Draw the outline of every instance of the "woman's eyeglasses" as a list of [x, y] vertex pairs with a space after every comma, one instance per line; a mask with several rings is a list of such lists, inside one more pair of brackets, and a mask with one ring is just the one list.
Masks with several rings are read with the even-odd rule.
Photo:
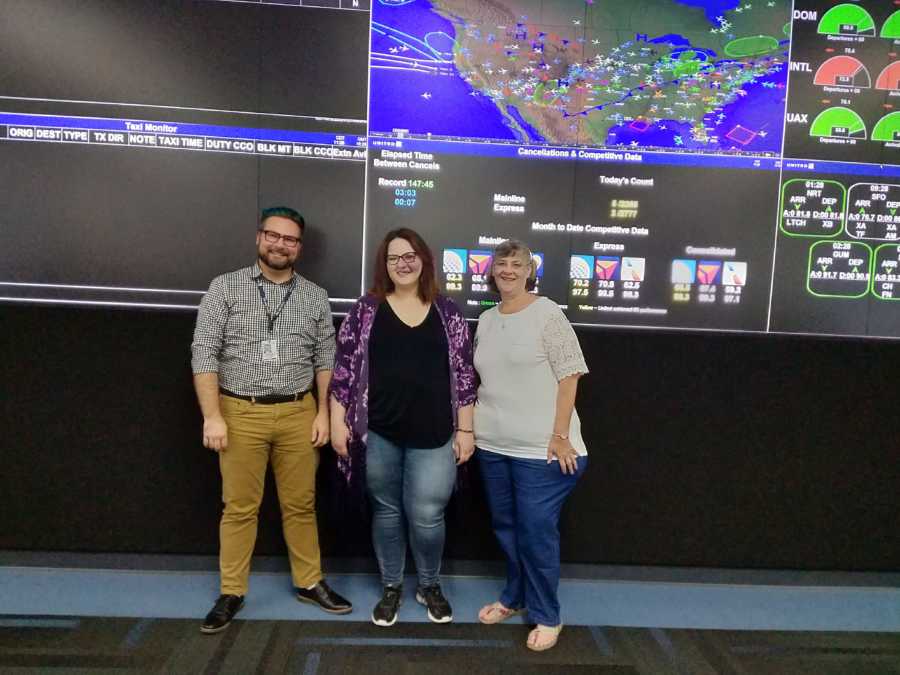
[[417, 259], [419, 255], [415, 252], [408, 252], [401, 255], [394, 255], [390, 254], [386, 256], [387, 265], [394, 266], [398, 265], [401, 260], [408, 265], [412, 265]]

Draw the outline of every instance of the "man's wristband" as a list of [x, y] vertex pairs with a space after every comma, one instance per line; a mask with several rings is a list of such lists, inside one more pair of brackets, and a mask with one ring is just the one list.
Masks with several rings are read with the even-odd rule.
[[569, 440], [569, 435], [560, 433], [552, 432], [551, 436], [564, 440]]
[[457, 432], [470, 433], [474, 433], [474, 430], [472, 429], [467, 429], [457, 428], [456, 430]]

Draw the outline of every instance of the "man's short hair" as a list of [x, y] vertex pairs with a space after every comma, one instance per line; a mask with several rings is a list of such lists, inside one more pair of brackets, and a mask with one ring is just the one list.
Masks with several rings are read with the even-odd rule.
[[490, 290], [496, 293], [500, 293], [493, 274], [493, 263], [497, 258], [516, 257], [521, 257], [529, 266], [529, 272], [526, 281], [526, 290], [530, 292], [537, 286], [537, 265], [532, 252], [528, 246], [522, 241], [514, 239], [509, 239], [499, 244], [494, 250], [491, 257], [490, 264], [487, 274], [487, 284]]
[[259, 223], [261, 228], [264, 221], [270, 217], [279, 217], [286, 218], [294, 222], [298, 225], [300, 231], [301, 239], [305, 229], [305, 221], [302, 215], [292, 208], [284, 206], [276, 206], [262, 209]]

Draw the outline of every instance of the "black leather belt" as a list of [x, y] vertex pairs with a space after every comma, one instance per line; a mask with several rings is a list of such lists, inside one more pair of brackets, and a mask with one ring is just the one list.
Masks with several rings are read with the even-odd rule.
[[299, 392], [294, 394], [282, 395], [250, 396], [237, 394], [224, 389], [220, 388], [220, 393], [226, 396], [251, 402], [255, 404], [277, 404], [302, 400], [308, 391]]

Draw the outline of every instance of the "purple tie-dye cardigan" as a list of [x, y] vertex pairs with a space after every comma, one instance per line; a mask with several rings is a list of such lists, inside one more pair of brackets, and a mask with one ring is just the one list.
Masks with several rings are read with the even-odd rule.
[[[366, 438], [368, 423], [369, 361], [369, 341], [376, 312], [381, 301], [375, 295], [365, 295], [356, 302], [343, 321], [337, 336], [337, 351], [329, 393], [345, 407], [347, 424], [351, 433], [349, 458], [338, 457], [338, 467], [347, 479], [364, 476]], [[451, 299], [438, 295], [434, 302], [443, 323], [448, 343], [451, 388], [450, 394], [455, 426], [459, 407], [473, 404], [476, 398], [477, 382], [473, 362], [473, 347], [468, 325], [455, 303]]]

